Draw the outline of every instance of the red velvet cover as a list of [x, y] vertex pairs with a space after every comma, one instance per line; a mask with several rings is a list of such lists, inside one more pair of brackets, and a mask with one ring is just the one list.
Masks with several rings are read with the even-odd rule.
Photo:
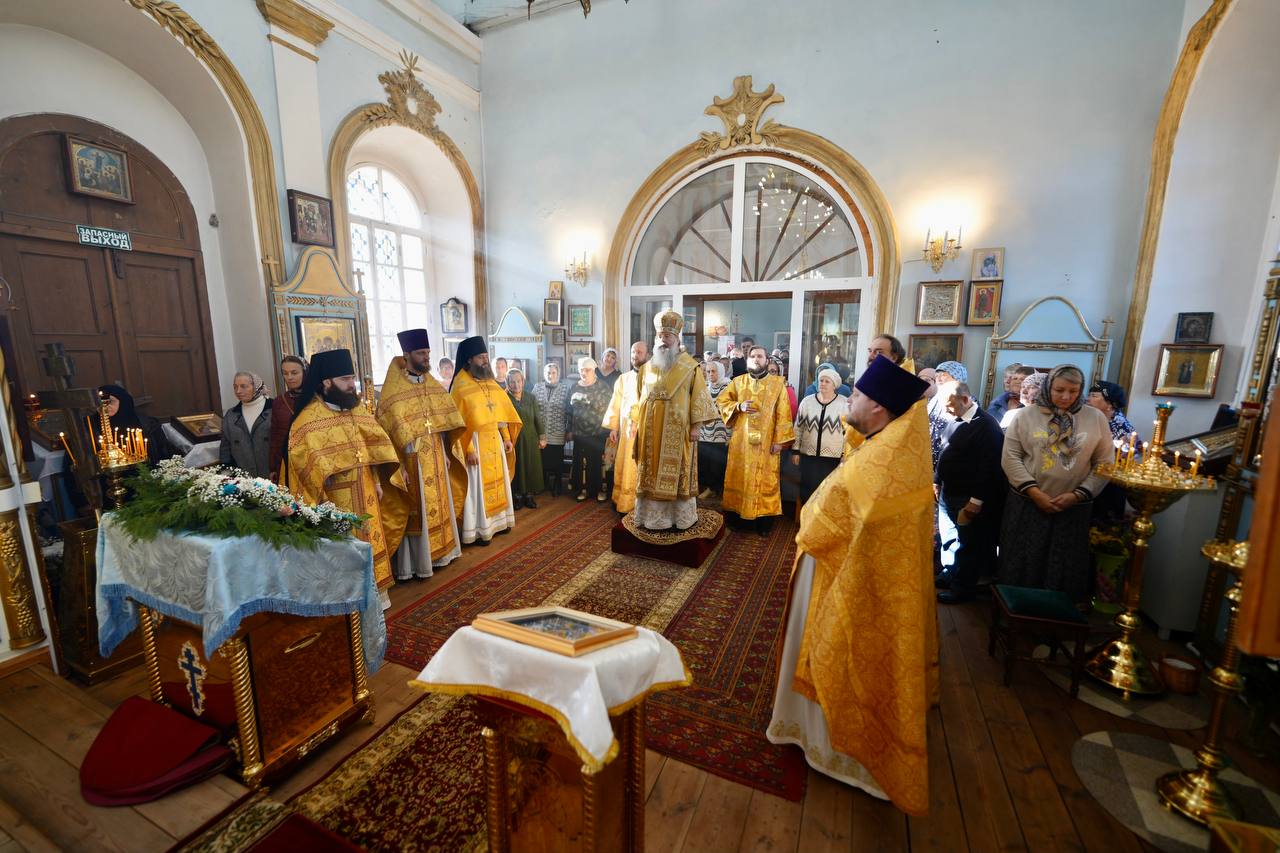
[[614, 553], [637, 556], [695, 568], [703, 564], [726, 533], [723, 526], [712, 539], [701, 538], [691, 539], [671, 545], [659, 545], [645, 542], [635, 537], [620, 520], [611, 531], [611, 549]]
[[342, 851], [346, 853], [360, 853], [363, 849], [302, 815], [294, 813], [286, 819], [250, 849], [250, 853], [298, 853], [303, 850], [309, 853], [324, 853], [324, 851]]

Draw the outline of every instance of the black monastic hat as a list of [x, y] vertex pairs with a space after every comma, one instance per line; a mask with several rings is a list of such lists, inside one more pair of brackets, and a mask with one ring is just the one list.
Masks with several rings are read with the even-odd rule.
[[430, 349], [429, 339], [427, 330], [423, 328], [417, 328], [399, 332], [397, 336], [402, 352], [408, 353], [421, 349]]
[[462, 369], [466, 368], [470, 359], [478, 355], [487, 353], [487, 349], [484, 340], [481, 336], [472, 336], [462, 341], [459, 346], [456, 354], [455, 363], [458, 368]]
[[343, 376], [354, 375], [355, 371], [353, 359], [350, 351], [346, 349], [335, 349], [314, 354], [307, 377], [313, 377], [316, 387], [323, 380]]
[[901, 416], [922, 396], [928, 387], [928, 383], [920, 379], [882, 355], [878, 355], [854, 385], [862, 393], [891, 412], [896, 417]]

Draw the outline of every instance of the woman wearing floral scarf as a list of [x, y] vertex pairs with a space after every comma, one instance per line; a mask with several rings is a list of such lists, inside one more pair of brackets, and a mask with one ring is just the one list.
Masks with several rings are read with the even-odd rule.
[[1000, 579], [1002, 583], [1063, 591], [1079, 602], [1086, 601], [1089, 591], [1088, 531], [1092, 502], [1107, 480], [1094, 472], [1097, 465], [1113, 458], [1111, 432], [1105, 416], [1095, 408], [1084, 405], [1084, 376], [1078, 368], [1063, 364], [1049, 373], [1033, 406], [1027, 407], [1011, 422], [1006, 433], [1002, 466], [1013, 492], [1007, 501], [1002, 523]]

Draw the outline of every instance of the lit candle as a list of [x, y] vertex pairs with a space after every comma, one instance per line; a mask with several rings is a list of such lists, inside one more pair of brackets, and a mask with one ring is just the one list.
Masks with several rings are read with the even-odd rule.
[[1191, 468], [1191, 476], [1193, 477], [1197, 476], [1202, 454], [1198, 448], [1195, 453], [1195, 459]]
[[64, 432], [59, 432], [59, 438], [68, 456], [71, 460], [73, 466], [77, 466], [78, 464], [69, 446]]
[[1113, 442], [1115, 449], [1115, 457], [1113, 466], [1117, 468], [1119, 467], [1121, 459], [1121, 451], [1122, 443], [1118, 438]]
[[1180, 467], [1180, 451], [1175, 451], [1174, 455], [1173, 466], [1176, 471]]
[[930, 247], [931, 227], [927, 229], [926, 239], [924, 247], [927, 251]]
[[1150, 446], [1150, 442], [1143, 442], [1143, 462], [1147, 461]]

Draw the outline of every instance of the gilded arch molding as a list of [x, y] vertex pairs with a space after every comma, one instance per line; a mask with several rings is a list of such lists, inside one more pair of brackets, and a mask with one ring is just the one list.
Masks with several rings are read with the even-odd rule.
[[894, 217], [889, 202], [866, 168], [840, 146], [817, 134], [762, 119], [765, 109], [784, 100], [770, 84], [763, 92], [752, 92], [750, 75], [735, 77], [733, 94], [727, 98], [716, 97], [705, 113], [722, 119], [725, 133], [702, 132], [698, 139], [678, 150], [659, 165], [637, 189], [615, 229], [605, 273], [604, 302], [606, 340], [619, 341], [618, 315], [626, 269], [638, 237], [638, 231], [667, 190], [688, 173], [721, 158], [753, 153], [794, 158], [832, 176], [839, 186], [856, 195], [855, 214], [861, 212], [880, 249], [879, 259], [868, 253], [868, 272], [877, 282], [876, 330], [894, 332], [901, 265]]
[[329, 176], [339, 269], [350, 270], [350, 236], [347, 217], [346, 166], [355, 142], [366, 132], [380, 127], [399, 125], [418, 132], [436, 145], [460, 174], [470, 202], [474, 243], [473, 265], [475, 282], [475, 329], [481, 334], [486, 320], [485, 262], [483, 237], [484, 221], [479, 185], [464, 156], [454, 141], [436, 124], [435, 117], [441, 110], [440, 104], [416, 77], [417, 57], [402, 53], [403, 68], [385, 72], [378, 77], [388, 95], [387, 103], [366, 105], [355, 109], [340, 123], [331, 143], [329, 157]]

